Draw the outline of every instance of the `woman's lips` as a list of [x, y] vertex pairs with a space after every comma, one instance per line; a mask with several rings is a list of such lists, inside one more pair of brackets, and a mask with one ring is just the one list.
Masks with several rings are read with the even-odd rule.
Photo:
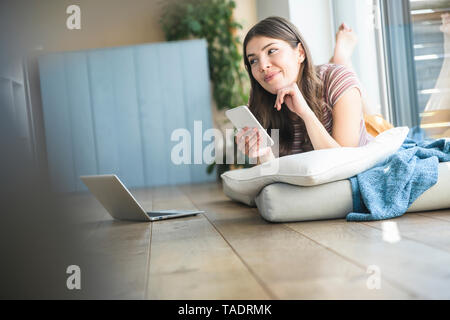
[[264, 81], [266, 82], [270, 82], [274, 77], [280, 73], [281, 72], [274, 72], [276, 73], [272, 73], [264, 77]]

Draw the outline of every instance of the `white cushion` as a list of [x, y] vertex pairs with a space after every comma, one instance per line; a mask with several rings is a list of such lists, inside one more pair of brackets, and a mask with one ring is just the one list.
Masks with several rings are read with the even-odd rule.
[[252, 207], [256, 207], [255, 199], [256, 198], [242, 193], [237, 192], [232, 189], [229, 188], [227, 184], [224, 183], [222, 184], [223, 188], [223, 192], [230, 198], [234, 200], [245, 204]]
[[[353, 206], [351, 185], [349, 180], [342, 180], [315, 186], [307, 187], [297, 186], [281, 183], [272, 184], [264, 188], [255, 199], [256, 204], [261, 215], [265, 220], [273, 222], [288, 222], [330, 219], [345, 218], [347, 214], [353, 211]], [[438, 167], [438, 182], [417, 198], [408, 209], [407, 212], [415, 212], [450, 208], [450, 197], [448, 196], [450, 188], [450, 162], [441, 162]]]
[[263, 188], [272, 183], [281, 182], [301, 186], [312, 186], [349, 178], [371, 168], [379, 162], [384, 160], [398, 150], [408, 134], [408, 127], [398, 127], [383, 132], [367, 145], [360, 147], [347, 147], [317, 150], [281, 157], [257, 166], [250, 168], [227, 171], [221, 175], [224, 185], [224, 191], [230, 198], [254, 206], [254, 199]]

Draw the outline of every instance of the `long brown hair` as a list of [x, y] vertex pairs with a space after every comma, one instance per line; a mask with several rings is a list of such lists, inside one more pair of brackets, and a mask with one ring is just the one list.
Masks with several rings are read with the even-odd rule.
[[[305, 54], [305, 58], [301, 66], [297, 80], [297, 84], [301, 92], [309, 106], [317, 117], [323, 124], [324, 108], [327, 107], [323, 98], [323, 84], [319, 77], [313, 64], [310, 52], [308, 47], [300, 33], [294, 25], [286, 19], [279, 17], [270, 17], [261, 21], [251, 28], [245, 37], [243, 45], [244, 61], [245, 67], [250, 77], [251, 89], [249, 103], [249, 108], [265, 129], [266, 127], [270, 134], [272, 129], [279, 129], [279, 136], [280, 156], [290, 154], [294, 135], [293, 121], [292, 116], [293, 114], [285, 104], [283, 104], [280, 112], [273, 108], [276, 99], [276, 95], [272, 94], [264, 89], [254, 78], [251, 71], [251, 66], [247, 57], [246, 47], [248, 43], [253, 37], [262, 36], [286, 41], [292, 48], [296, 48], [300, 42]], [[300, 119], [300, 123], [303, 140], [301, 144], [304, 150], [308, 151], [313, 149], [309, 138], [306, 129], [304, 122]]]

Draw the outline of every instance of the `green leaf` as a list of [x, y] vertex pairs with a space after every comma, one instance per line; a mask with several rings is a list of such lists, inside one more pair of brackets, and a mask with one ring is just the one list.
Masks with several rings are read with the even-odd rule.
[[210, 164], [207, 168], [207, 174], [211, 174], [213, 171], [216, 165], [215, 160], [214, 162]]
[[167, 41], [186, 39], [190, 37], [196, 37], [205, 38], [208, 44], [208, 58], [210, 78], [213, 83], [213, 96], [218, 109], [230, 108], [238, 104], [246, 104], [249, 96], [243, 92], [250, 87], [247, 74], [239, 71], [243, 63], [238, 46], [240, 39], [231, 34], [229, 30], [239, 29], [243, 27], [233, 19], [233, 11], [236, 6], [235, 0], [180, 0], [164, 2], [162, 10], [163, 14], [160, 20]]
[[190, 30], [194, 33], [196, 33], [200, 32], [202, 28], [199, 22], [194, 20], [190, 20], [192, 21], [189, 21], [189, 26]]

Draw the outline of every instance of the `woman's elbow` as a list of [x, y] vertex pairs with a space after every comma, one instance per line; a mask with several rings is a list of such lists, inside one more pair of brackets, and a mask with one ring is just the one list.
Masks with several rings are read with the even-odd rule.
[[342, 147], [358, 147], [359, 145], [359, 141], [349, 141], [347, 142], [340, 142], [342, 143], [338, 142], [338, 144]]
[[358, 147], [359, 145], [359, 136], [358, 139], [353, 138], [349, 138], [345, 139], [346, 138], [340, 139], [335, 139], [336, 143], [341, 147]]

